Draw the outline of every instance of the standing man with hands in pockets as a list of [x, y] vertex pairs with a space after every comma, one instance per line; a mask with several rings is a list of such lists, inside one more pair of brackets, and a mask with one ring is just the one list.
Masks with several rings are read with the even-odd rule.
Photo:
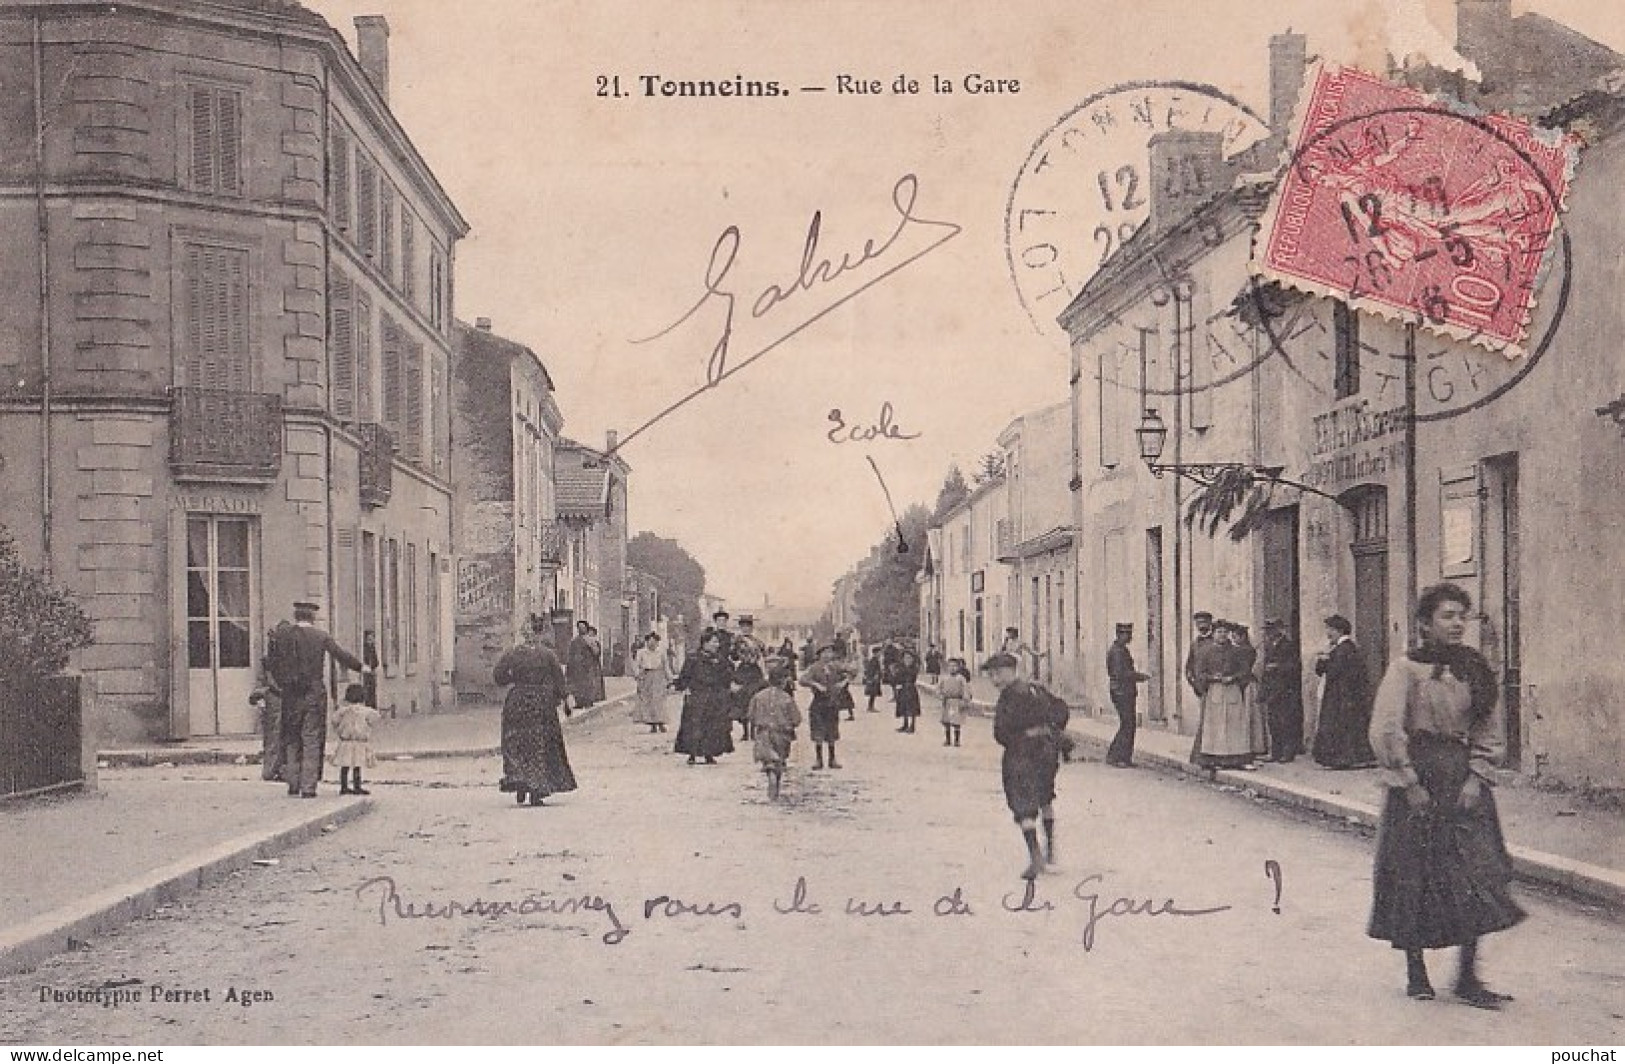
[[1132, 760], [1137, 729], [1137, 710], [1138, 684], [1150, 680], [1148, 675], [1138, 671], [1128, 645], [1132, 637], [1133, 627], [1131, 623], [1122, 622], [1115, 625], [1115, 640], [1108, 651], [1106, 663], [1111, 701], [1119, 717], [1119, 728], [1107, 751], [1106, 762], [1109, 766], [1124, 768], [1135, 767]]

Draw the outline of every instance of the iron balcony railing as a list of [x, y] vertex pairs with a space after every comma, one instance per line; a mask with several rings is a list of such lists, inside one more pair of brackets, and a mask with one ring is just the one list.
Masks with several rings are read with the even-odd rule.
[[282, 456], [282, 401], [279, 395], [220, 389], [171, 387], [170, 466], [176, 478], [187, 478], [268, 481], [278, 477]]

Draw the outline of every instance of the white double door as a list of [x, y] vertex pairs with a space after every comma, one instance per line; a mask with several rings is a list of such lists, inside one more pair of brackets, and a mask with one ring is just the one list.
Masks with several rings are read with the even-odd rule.
[[257, 526], [251, 517], [191, 514], [186, 521], [186, 595], [185, 608], [190, 732], [194, 736], [249, 734], [259, 730], [258, 714], [248, 701], [256, 682], [255, 649], [260, 643], [256, 622], [258, 597]]

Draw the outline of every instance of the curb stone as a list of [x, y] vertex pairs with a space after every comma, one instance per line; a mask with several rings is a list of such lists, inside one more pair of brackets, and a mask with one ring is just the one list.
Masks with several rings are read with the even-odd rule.
[[55, 954], [73, 949], [75, 941], [88, 942], [93, 936], [145, 917], [162, 905], [181, 898], [271, 855], [285, 851], [370, 812], [374, 802], [360, 797], [307, 815], [265, 831], [251, 832], [187, 856], [165, 866], [0, 931], [0, 976], [30, 971]]

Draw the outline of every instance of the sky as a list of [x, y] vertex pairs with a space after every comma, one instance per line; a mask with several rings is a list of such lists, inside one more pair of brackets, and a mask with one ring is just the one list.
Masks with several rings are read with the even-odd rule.
[[[457, 250], [455, 314], [536, 349], [556, 382], [567, 436], [593, 444], [617, 430], [630, 466], [630, 527], [679, 540], [707, 569], [709, 589], [736, 604], [823, 605], [837, 579], [891, 527], [883, 480], [898, 508], [932, 502], [951, 464], [970, 470], [1015, 416], [1067, 398], [1068, 365], [1058, 329], [1034, 327], [1012, 280], [1005, 244], [1007, 202], [1035, 142], [1086, 98], [1125, 82], [1174, 79], [1212, 84], [1266, 116], [1268, 37], [1287, 28], [1306, 34], [1311, 55], [1379, 68], [1385, 54], [1421, 52], [1452, 66], [1453, 0], [1000, 0], [668, 0], [303, 0], [354, 42], [353, 16], [382, 13], [391, 25], [391, 107], [473, 228]], [[1534, 0], [1513, 10], [1537, 10], [1623, 51], [1625, 34], [1612, 0]], [[776, 99], [646, 97], [644, 75], [663, 80], [776, 80], [794, 92]], [[874, 425], [887, 403], [899, 437], [831, 443], [833, 409], [850, 428]], [[965, 76], [1019, 81], [1016, 93], [967, 94]], [[837, 92], [840, 76], [882, 82], [880, 95]], [[798, 284], [813, 218], [819, 222], [809, 284]], [[725, 378], [706, 388], [726, 327]], [[917, 95], [888, 91], [899, 74], [922, 83]], [[933, 74], [954, 82], [952, 96], [931, 91]]]

